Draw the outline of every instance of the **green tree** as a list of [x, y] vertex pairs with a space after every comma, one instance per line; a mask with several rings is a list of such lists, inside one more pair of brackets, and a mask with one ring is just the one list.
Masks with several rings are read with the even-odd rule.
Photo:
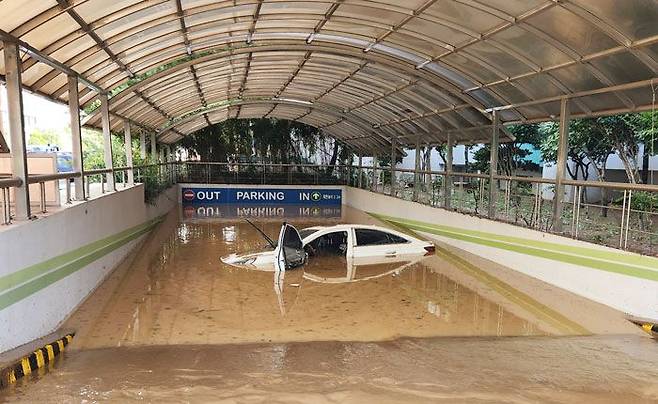
[[[508, 127], [508, 131], [517, 138], [514, 141], [500, 144], [498, 151], [498, 172], [503, 175], [511, 176], [518, 170], [539, 170], [539, 165], [531, 160], [532, 151], [528, 150], [528, 145], [534, 148], [539, 148], [543, 134], [541, 125], [535, 124], [528, 124], [526, 125], [515, 125]], [[474, 161], [470, 166], [474, 171], [489, 172], [489, 162], [491, 150], [488, 144], [474, 152]]]
[[42, 130], [37, 128], [33, 130], [29, 137], [29, 145], [49, 145], [53, 146], [58, 145], [59, 147], [60, 139], [60, 134], [52, 129]]

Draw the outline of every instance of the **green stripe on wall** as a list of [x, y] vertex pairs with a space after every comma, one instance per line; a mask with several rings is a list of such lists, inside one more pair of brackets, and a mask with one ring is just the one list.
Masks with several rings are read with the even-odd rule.
[[658, 281], [658, 260], [653, 258], [639, 255], [618, 253], [577, 246], [571, 246], [555, 243], [505, 236], [492, 233], [470, 230], [416, 221], [370, 213], [373, 216], [382, 220], [405, 226], [417, 231], [422, 231], [446, 237], [525, 254], [567, 263], [654, 281]]
[[441, 257], [485, 284], [502, 296], [513, 302], [520, 307], [566, 334], [572, 334], [585, 335], [592, 333], [582, 326], [566, 317], [558, 312], [539, 302], [530, 296], [518, 290], [455, 254], [443, 248], [437, 247], [437, 255]]
[[153, 220], [84, 246], [48, 260], [0, 278], [0, 293], [11, 288], [15, 288], [0, 295], [0, 310], [5, 308], [33, 294], [59, 280], [81, 269], [142, 235], [147, 233], [163, 219], [158, 218]]

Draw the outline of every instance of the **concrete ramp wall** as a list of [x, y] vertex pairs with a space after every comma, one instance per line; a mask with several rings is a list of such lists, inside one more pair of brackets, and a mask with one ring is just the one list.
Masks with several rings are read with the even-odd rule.
[[382, 219], [407, 227], [439, 241], [473, 253], [533, 277], [634, 316], [658, 320], [658, 259], [631, 253], [507, 224], [427, 206], [355, 188], [347, 187], [345, 198], [345, 204], [375, 215]]
[[85, 202], [76, 204], [31, 222], [14, 224], [0, 229], [0, 353], [16, 347], [54, 331], [59, 325], [103, 280], [126, 256], [137, 243], [159, 222], [159, 218], [176, 205], [178, 187], [174, 187], [162, 194], [154, 205], [144, 204], [144, 189], [141, 184]]

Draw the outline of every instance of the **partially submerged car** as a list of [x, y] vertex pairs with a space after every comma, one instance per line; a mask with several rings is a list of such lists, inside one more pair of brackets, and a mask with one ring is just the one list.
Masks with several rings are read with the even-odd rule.
[[377, 226], [357, 224], [342, 224], [331, 226], [318, 226], [306, 228], [299, 231], [292, 225], [284, 223], [280, 231], [278, 243], [274, 242], [261, 232], [269, 242], [271, 248], [262, 252], [239, 255], [233, 254], [221, 258], [222, 262], [234, 266], [267, 271], [288, 270], [300, 267], [317, 257], [343, 257], [352, 265], [361, 265], [378, 264], [384, 262], [408, 262], [420, 257], [433, 254], [436, 248], [433, 244], [390, 229]]

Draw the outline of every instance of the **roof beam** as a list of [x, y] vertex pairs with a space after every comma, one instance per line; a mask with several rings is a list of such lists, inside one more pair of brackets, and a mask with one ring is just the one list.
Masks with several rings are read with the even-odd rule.
[[18, 46], [32, 58], [51, 67], [52, 68], [64, 74], [77, 77], [79, 82], [99, 93], [103, 93], [107, 92], [104, 88], [95, 82], [87, 78], [66, 65], [43, 53], [29, 44], [6, 32], [7, 31], [0, 30], [0, 41], [16, 43]]
[[75, 21], [88, 36], [92, 38], [99, 48], [105, 52], [116, 65], [130, 77], [134, 77], [134, 73], [126, 66], [108, 46], [84, 20], [72, 7], [69, 0], [56, 0], [62, 9], [67, 12], [70, 17]]
[[396, 32], [414, 18], [425, 11], [428, 8], [439, 0], [428, 0], [397, 24], [387, 31], [376, 38], [374, 42], [370, 43], [363, 51], [368, 52], [374, 47], [386, 39], [387, 37]]

